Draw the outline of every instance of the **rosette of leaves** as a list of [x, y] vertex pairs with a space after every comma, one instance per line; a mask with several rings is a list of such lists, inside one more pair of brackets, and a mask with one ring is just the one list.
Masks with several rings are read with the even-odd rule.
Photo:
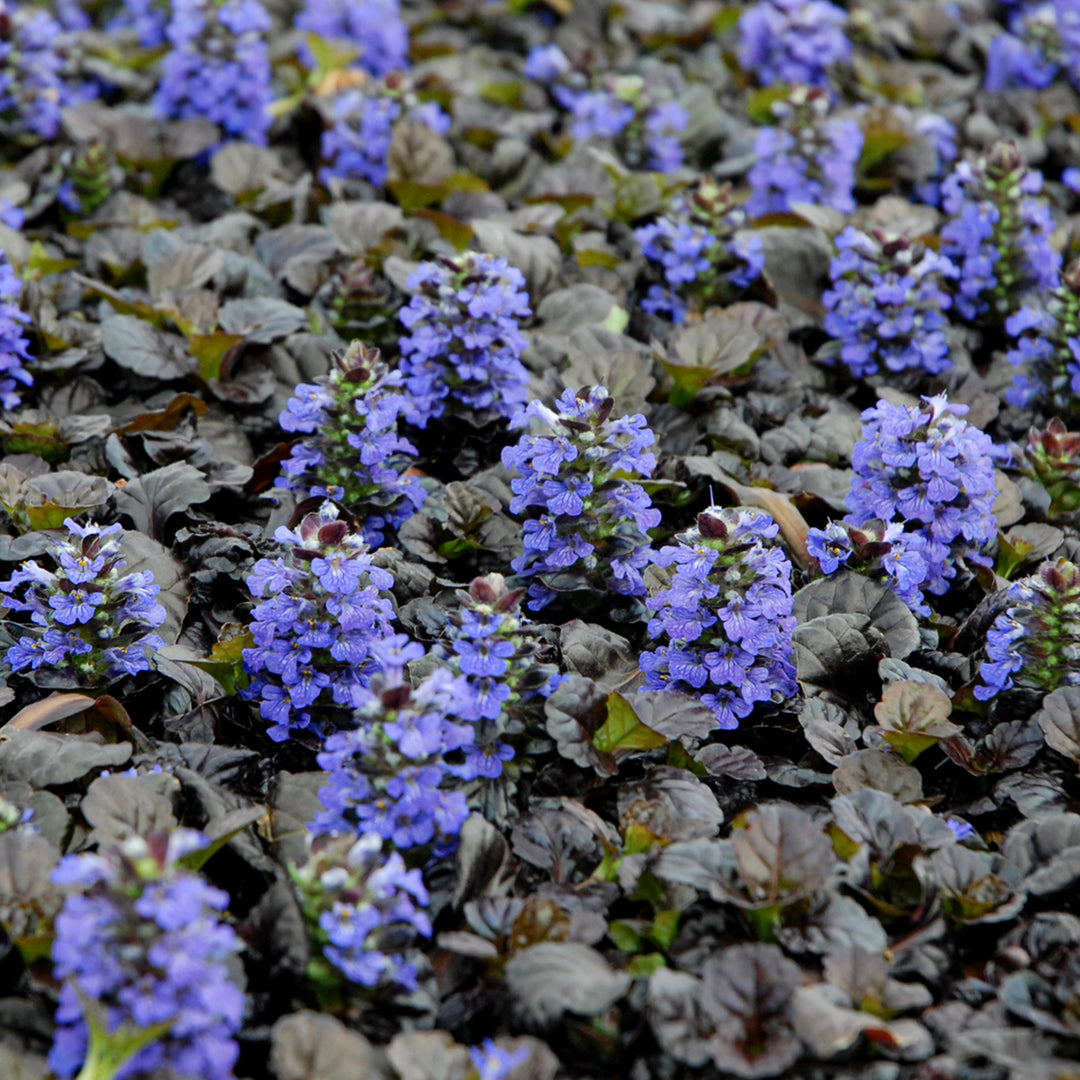
[[374, 548], [384, 541], [386, 530], [396, 529], [423, 504], [426, 493], [415, 476], [404, 475], [417, 452], [414, 446], [398, 434], [399, 417], [410, 412], [400, 373], [390, 371], [376, 348], [371, 350], [358, 341], [333, 356], [330, 373], [311, 384], [299, 384], [279, 422], [289, 432], [303, 432], [309, 436], [292, 447], [290, 456], [282, 464], [283, 474], [274, 485], [294, 491], [301, 498], [312, 497], [333, 499], [358, 517], [363, 538]]
[[1044, 563], [1037, 573], [1013, 582], [1008, 588], [1002, 602], [1004, 609], [996, 618], [985, 639], [985, 660], [980, 664], [979, 681], [973, 692], [977, 700], [986, 701], [1014, 687], [1026, 688], [1045, 695], [1061, 687], [1080, 685], [1080, 568], [1067, 560]]
[[689, 883], [739, 910], [759, 940], [773, 942], [780, 940], [801, 950], [819, 951], [823, 942], [815, 944], [813, 927], [847, 918], [852, 931], [883, 938], [880, 927], [862, 926], [866, 916], [856, 904], [839, 896], [830, 888], [839, 865], [829, 839], [807, 812], [787, 803], [762, 803], [738, 820], [729, 840], [701, 840], [670, 843], [650, 865], [651, 872], [662, 881]]
[[888, 923], [913, 917], [925, 907], [928, 886], [916, 869], [916, 858], [957, 843], [953, 832], [942, 819], [900, 803], [888, 793], [870, 788], [864, 788], [834, 798], [831, 804], [833, 823], [829, 829], [835, 851], [845, 863], [845, 882], [870, 904], [878, 917]]
[[1037, 482], [1046, 492], [1050, 499], [1049, 518], [1071, 513], [1080, 507], [1080, 433], [1069, 431], [1060, 417], [1053, 417], [1042, 431], [1034, 427], [1029, 430], [1026, 445], [1013, 447], [1013, 460], [1022, 474]]
[[103, 507], [116, 487], [105, 478], [72, 471], [47, 472], [26, 476], [11, 463], [0, 463], [0, 505], [18, 531], [32, 531], [61, 528], [66, 518], [75, 516], [84, 511]]

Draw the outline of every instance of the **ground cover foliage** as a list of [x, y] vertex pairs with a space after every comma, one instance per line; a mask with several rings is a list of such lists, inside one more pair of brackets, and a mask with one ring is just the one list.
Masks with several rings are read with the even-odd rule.
[[1076, 4], [866, 0], [442, 2], [67, 2], [5, 6], [0, 21], [0, 618], [0, 1076], [461, 1080], [710, 1076], [936, 1080], [1074, 1077], [1080, 1042], [1080, 570], [1080, 48]]

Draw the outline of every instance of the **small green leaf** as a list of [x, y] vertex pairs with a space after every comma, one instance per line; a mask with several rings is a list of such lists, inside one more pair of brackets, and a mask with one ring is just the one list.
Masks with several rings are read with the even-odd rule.
[[243, 339], [243, 335], [225, 333], [220, 331], [205, 335], [192, 335], [188, 340], [189, 352], [198, 361], [199, 375], [205, 381], [220, 380], [223, 362], [231, 350]]
[[607, 719], [593, 737], [594, 746], [603, 753], [610, 753], [648, 750], [666, 745], [667, 740], [640, 721], [629, 702], [617, 692], [612, 692], [607, 698]]
[[908, 764], [912, 764], [924, 751], [939, 742], [938, 738], [929, 736], [902, 732], [884, 731], [883, 736], [884, 740], [900, 754]]
[[775, 121], [772, 111], [772, 106], [788, 96], [790, 88], [786, 83], [774, 83], [769, 86], [752, 92], [747, 99], [747, 113], [752, 122], [759, 125], [772, 125]]
[[48, 275], [75, 268], [79, 265], [79, 260], [73, 259], [51, 258], [40, 241], [34, 241], [31, 248], [31, 252], [22, 274], [24, 280], [37, 280]]
[[1023, 564], [1027, 557], [1034, 549], [1033, 545], [1021, 539], [1011, 542], [1002, 534], [998, 533], [999, 553], [995, 570], [998, 575], [1007, 579]]
[[340, 42], [331, 42], [317, 35], [309, 33], [305, 36], [308, 47], [315, 61], [316, 67], [312, 77], [316, 84], [320, 82], [330, 73], [347, 68], [357, 59], [359, 52], [354, 48], [342, 48]]
[[517, 81], [486, 82], [480, 89], [480, 97], [484, 100], [497, 105], [505, 106], [515, 109], [520, 109], [522, 105], [523, 85]]
[[600, 325], [605, 329], [615, 333], [623, 333], [629, 324], [629, 314], [624, 308], [614, 305], [610, 310]]
[[681, 916], [681, 912], [674, 910], [658, 912], [648, 935], [658, 946], [666, 951], [670, 949], [677, 935]]
[[620, 950], [629, 953], [636, 953], [640, 951], [642, 946], [642, 939], [639, 933], [626, 922], [614, 921], [609, 925], [608, 933], [611, 939]]
[[662, 953], [650, 953], [633, 957], [626, 969], [627, 973], [634, 978], [646, 978], [659, 969], [667, 966], [665, 958]]
[[146, 1047], [165, 1037], [172, 1030], [177, 1018], [142, 1027], [125, 1021], [110, 1033], [107, 1029], [103, 1006], [83, 992], [74, 982], [73, 987], [81, 1002], [88, 1033], [88, 1045], [85, 1061], [75, 1080], [112, 1080], [128, 1061]]
[[236, 624], [228, 624], [223, 629], [208, 658], [204, 660], [184, 661], [210, 675], [220, 684], [227, 695], [235, 696], [238, 690], [247, 686], [249, 679], [243, 665], [243, 650], [254, 647], [254, 640], [249, 630]]
[[438, 230], [441, 237], [449, 243], [459, 252], [465, 251], [469, 246], [474, 236], [474, 230], [467, 224], [447, 214], [427, 208], [421, 208], [416, 211], [414, 216], [423, 218], [432, 222]]

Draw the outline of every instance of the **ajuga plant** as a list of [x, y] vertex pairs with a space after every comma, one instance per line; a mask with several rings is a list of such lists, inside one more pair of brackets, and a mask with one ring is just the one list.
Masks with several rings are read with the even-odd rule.
[[330, 120], [321, 138], [321, 155], [324, 163], [319, 169], [319, 178], [325, 186], [335, 179], [346, 180], [360, 178], [379, 189], [385, 184], [388, 169], [387, 160], [393, 135], [392, 128], [401, 111], [401, 105], [394, 97], [365, 85], [347, 89], [336, 96], [330, 108]]
[[1057, 287], [1029, 294], [1027, 303], [1005, 321], [1006, 332], [1016, 341], [1007, 354], [1010, 363], [1019, 368], [1004, 396], [1009, 403], [1022, 408], [1037, 406], [1065, 415], [1080, 413], [1080, 259], [1070, 264], [1061, 274]]
[[1068, 431], [1064, 422], [1055, 416], [1043, 430], [1030, 429], [1026, 445], [1013, 447], [1013, 464], [1023, 474], [1034, 480], [1043, 487], [1050, 499], [1049, 515], [1053, 517], [1080, 509], [1080, 433]]
[[711, 507], [698, 516], [696, 528], [677, 537], [678, 545], [662, 547], [653, 560], [658, 566], [673, 568], [669, 586], [648, 599], [647, 606], [655, 614], [648, 626], [649, 637], [668, 642], [641, 654], [641, 667], [649, 688], [689, 691], [714, 710], [719, 728], [733, 730], [760, 702], [785, 700], [798, 692], [792, 660], [792, 632], [796, 623], [792, 613], [791, 564], [780, 547], [772, 544], [780, 529], [770, 515], [758, 510]]
[[[983, 566], [991, 563], [982, 550], [995, 536], [995, 462], [1007, 456], [987, 435], [962, 419], [968, 407], [949, 403], [945, 395], [923, 398], [925, 406], [899, 406], [883, 401], [862, 413], [862, 436], [853, 450], [852, 463], [855, 474], [846, 500], [848, 541], [843, 540], [844, 526], [833, 523], [825, 530], [810, 529], [807, 549], [818, 558], [823, 572], [830, 573], [864, 543], [889, 543], [889, 550], [875, 553], [885, 557], [885, 567], [902, 598], [918, 613], [929, 614], [920, 594], [923, 588], [936, 595], [944, 595], [956, 573], [956, 560], [963, 558]], [[851, 568], [858, 568], [872, 550], [863, 551]], [[850, 528], [868, 535], [853, 539]]]
[[144, 840], [134, 836], [97, 854], [83, 853], [64, 857], [53, 873], [52, 882], [71, 890], [56, 920], [52, 955], [55, 978], [62, 983], [56, 1015], [57, 1028], [48, 1064], [62, 1080], [75, 1076], [121, 1080], [162, 1071], [203, 1080], [230, 1080], [239, 1052], [233, 1037], [241, 1025], [245, 1004], [244, 992], [230, 980], [226, 963], [241, 948], [232, 928], [221, 920], [230, 898], [181, 865], [182, 858], [206, 845], [206, 838], [190, 829], [175, 829], [171, 834], [157, 833]]
[[1012, 10], [1007, 22], [1008, 31], [997, 35], [991, 42], [987, 52], [984, 88], [989, 91], [1001, 91], [1013, 89], [1044, 89], [1056, 78], [1062, 64], [1067, 62], [1063, 47], [1064, 43], [1059, 29], [1058, 8], [1076, 7], [1073, 0], [1030, 1], [1026, 0]]
[[499, 1047], [490, 1039], [484, 1039], [480, 1047], [469, 1047], [469, 1055], [478, 1080], [506, 1080], [517, 1067], [524, 1064], [529, 1059], [529, 1048], [523, 1045], [513, 1052]]
[[752, 192], [744, 207], [750, 216], [789, 212], [795, 201], [827, 206], [844, 213], [852, 213], [855, 208], [853, 193], [856, 165], [863, 147], [863, 135], [856, 120], [830, 116], [831, 105], [828, 93], [820, 89], [797, 86], [770, 107], [775, 123], [760, 130], [754, 144], [755, 163], [746, 175]]
[[329, 735], [317, 761], [330, 777], [318, 796], [323, 807], [310, 828], [315, 835], [359, 835], [373, 832], [400, 851], [418, 848], [443, 853], [450, 851], [469, 812], [464, 794], [454, 788], [454, 772], [444, 757], [471, 745], [474, 725], [454, 722], [454, 709], [466, 691], [461, 678], [442, 666], [413, 688], [404, 677], [406, 664], [424, 657], [424, 648], [401, 633], [373, 643], [371, 652], [382, 669], [362, 694], [353, 715], [354, 727]]
[[0, 11], [0, 130], [6, 137], [23, 142], [54, 138], [59, 132], [62, 107], [74, 103], [71, 90], [62, 78], [65, 62], [57, 47], [62, 31], [61, 26], [47, 10], [20, 3], [5, 3]]
[[433, 653], [461, 677], [462, 696], [454, 705], [454, 715], [474, 725], [473, 741], [464, 750], [464, 763], [455, 766], [456, 775], [464, 781], [498, 778], [515, 753], [510, 740], [525, 733], [524, 715], [531, 702], [541, 702], [560, 681], [556, 667], [541, 660], [544, 645], [538, 629], [519, 609], [524, 592], [509, 588], [501, 574], [475, 578], [467, 591], [457, 591], [457, 606], [450, 609]]
[[262, 600], [253, 610], [251, 628], [254, 646], [243, 651], [244, 666], [253, 678], [244, 695], [259, 702], [261, 716], [270, 723], [268, 736], [278, 742], [302, 731], [320, 728], [318, 723], [368, 700], [364, 689], [371, 673], [379, 668], [372, 654], [374, 643], [391, 633], [392, 605], [380, 592], [393, 586], [392, 574], [374, 566], [363, 536], [350, 530], [333, 503], [324, 501], [318, 510], [305, 514], [295, 529], [280, 527], [274, 535], [284, 554], [258, 560], [246, 582], [253, 597]]
[[[306, 0], [295, 21], [296, 29], [326, 40], [333, 44], [355, 50], [357, 65], [372, 76], [381, 77], [392, 71], [408, 68], [409, 31], [402, 19], [398, 0]], [[313, 63], [313, 58], [305, 43], [301, 49], [301, 54], [307, 63]]]
[[4, 253], [0, 252], [0, 407], [6, 411], [17, 409], [21, 403], [21, 388], [32, 385], [33, 379], [24, 365], [31, 360], [29, 345], [24, 327], [31, 321], [29, 316], [20, 309], [18, 301], [22, 288], [22, 283]]
[[829, 88], [829, 67], [850, 58], [851, 45], [845, 34], [847, 15], [844, 10], [825, 0], [762, 0], [743, 11], [738, 23], [740, 37], [738, 55], [740, 66], [764, 85], [779, 82]]
[[583, 72], [574, 70], [569, 60], [556, 44], [534, 47], [521, 69], [525, 76], [547, 86], [554, 99], [569, 114], [569, 132], [576, 141], [584, 141], [594, 138], [613, 140], [626, 164], [633, 168], [645, 168], [664, 173], [676, 171], [684, 161], [679, 135], [687, 128], [689, 117], [681, 105], [668, 96], [670, 92], [638, 76], [601, 75], [591, 78]]
[[1046, 201], [1037, 197], [1042, 188], [1042, 173], [1026, 167], [1014, 143], [998, 142], [979, 161], [960, 161], [942, 183], [942, 203], [949, 220], [941, 230], [941, 253], [959, 268], [954, 309], [963, 320], [999, 325], [1022, 306], [1027, 293], [1035, 289], [1057, 289], [1062, 257], [1049, 245], [1054, 226]]
[[503, 259], [488, 254], [470, 253], [423, 264], [408, 278], [407, 287], [416, 292], [398, 317], [409, 333], [400, 338], [401, 367], [414, 411], [410, 419], [420, 427], [449, 413], [478, 426], [500, 417], [511, 418], [525, 401], [529, 376], [520, 359], [526, 343], [518, 322], [531, 314], [523, 275]]
[[[321, 154], [324, 163], [319, 171], [320, 180], [327, 185], [334, 179], [345, 181], [363, 179], [376, 188], [385, 184], [388, 170], [388, 156], [393, 136], [393, 123], [401, 116], [405, 94], [401, 84], [390, 86], [390, 81], [366, 80], [358, 86], [346, 88], [334, 98], [330, 108], [329, 123], [322, 135]], [[452, 120], [433, 101], [410, 110], [409, 118], [426, 125], [442, 135], [448, 130]]]
[[264, 146], [271, 120], [271, 71], [266, 39], [272, 21], [259, 0], [175, 0], [165, 35], [171, 47], [164, 58], [153, 104], [159, 116], [166, 119], [206, 118], [221, 126], [228, 135]]
[[147, 49], [156, 49], [165, 43], [169, 16], [166, 0], [123, 0], [123, 3], [107, 24], [106, 29], [111, 35], [128, 31], [132, 32], [141, 46]]
[[78, 524], [70, 517], [64, 521], [69, 536], [53, 541], [51, 554], [57, 568], [50, 571], [33, 560], [26, 560], [8, 581], [0, 582], [3, 605], [12, 610], [28, 613], [35, 633], [24, 635], [6, 651], [6, 660], [15, 672], [29, 671], [40, 684], [97, 688], [150, 669], [150, 656], [165, 644], [154, 631], [166, 620], [166, 610], [155, 598], [161, 590], [149, 570], [125, 573], [119, 544], [123, 531], [121, 525]]
[[287, 432], [308, 435], [293, 447], [289, 458], [285, 459], [276, 486], [295, 491], [300, 498], [315, 497], [329, 499], [347, 508], [358, 519], [361, 536], [373, 549], [383, 542], [387, 530], [395, 529], [424, 503], [425, 493], [417, 478], [405, 475], [417, 453], [413, 445], [397, 433], [400, 419], [411, 414], [411, 404], [403, 392], [404, 379], [400, 372], [390, 371], [377, 350], [354, 341], [347, 349], [333, 354], [330, 372], [312, 384], [299, 384], [278, 421]]
[[564, 592], [603, 598], [610, 593], [639, 598], [646, 593], [642, 572], [650, 559], [648, 530], [657, 526], [661, 518], [644, 489], [632, 479], [637, 476], [649, 477], [655, 467], [654, 436], [641, 414], [613, 418], [614, 401], [603, 386], [567, 389], [552, 409], [535, 400], [517, 414], [509, 426], [521, 429], [536, 421], [533, 431], [502, 451], [502, 462], [512, 478], [511, 514], [529, 514], [523, 525], [524, 554], [510, 563], [516, 574], [535, 579], [529, 588], [529, 608], [538, 611]]
[[819, 354], [829, 359], [838, 354], [854, 376], [862, 378], [885, 370], [896, 373], [911, 369], [927, 375], [938, 375], [952, 366], [946, 334], [947, 313], [952, 301], [946, 286], [959, 273], [953, 264], [921, 243], [904, 236], [889, 236], [877, 230], [869, 234], [849, 226], [834, 239], [838, 254], [830, 263], [831, 288], [822, 295], [826, 311], [823, 327], [834, 341]]
[[980, 682], [973, 690], [975, 698], [985, 701], [1015, 686], [1046, 693], [1065, 685], [1080, 685], [1080, 568], [1062, 558], [1057, 563], [1045, 562], [1037, 573], [1009, 584], [1005, 599], [1005, 610], [997, 616], [986, 637], [985, 649], [986, 657], [979, 669]]
[[351, 835], [310, 837], [308, 859], [302, 866], [289, 868], [316, 952], [308, 966], [308, 977], [324, 1003], [344, 997], [343, 981], [372, 994], [416, 989], [417, 983], [416, 953], [412, 945], [417, 936], [429, 937], [433, 929], [425, 910], [429, 898], [419, 868], [407, 869], [400, 853], [383, 854], [384, 838], [376, 833], [362, 833], [358, 838]]
[[676, 323], [684, 321], [691, 307], [700, 310], [733, 297], [739, 290], [747, 288], [759, 277], [764, 265], [764, 250], [759, 236], [740, 232], [746, 221], [745, 211], [733, 199], [730, 185], [704, 179], [694, 191], [676, 195], [656, 222], [635, 229], [635, 237], [656, 276], [662, 276], [664, 284], [651, 284], [641, 305], [647, 312], [668, 314]]

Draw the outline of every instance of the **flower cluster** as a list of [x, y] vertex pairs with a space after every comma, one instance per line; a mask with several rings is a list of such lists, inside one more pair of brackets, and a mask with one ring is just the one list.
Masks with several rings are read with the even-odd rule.
[[1016, 685], [1047, 693], [1062, 685], [1080, 685], [1080, 568], [1063, 558], [1056, 563], [1045, 562], [1036, 574], [1013, 582], [1008, 588], [1005, 598], [1006, 610], [996, 618], [986, 637], [986, 658], [979, 670], [980, 683], [973, 690], [975, 698], [986, 701]]
[[154, 598], [161, 591], [150, 570], [123, 573], [126, 563], [120, 554], [121, 525], [78, 524], [70, 518], [64, 520], [70, 536], [54, 543], [52, 555], [59, 569], [50, 572], [33, 560], [26, 560], [8, 581], [0, 583], [3, 604], [13, 610], [29, 613], [31, 622], [44, 631], [37, 636], [24, 635], [6, 651], [6, 659], [13, 670], [39, 673], [38, 679], [93, 688], [150, 669], [150, 654], [165, 644], [154, 631], [166, 620], [166, 611]]
[[0, 252], [0, 408], [7, 410], [17, 409], [21, 403], [19, 384], [26, 386], [32, 385], [33, 379], [23, 364], [30, 360], [29, 347], [24, 328], [30, 321], [30, 317], [19, 308], [18, 299], [22, 289], [22, 283], [8, 261], [6, 254]]
[[523, 435], [516, 445], [502, 449], [502, 462], [512, 478], [511, 514], [519, 515], [534, 507], [539, 512], [525, 521], [523, 529], [524, 554], [510, 563], [517, 574], [540, 579], [529, 588], [530, 608], [536, 611], [551, 602], [558, 593], [590, 589], [630, 596], [645, 595], [642, 571], [651, 559], [647, 531], [660, 523], [660, 516], [646, 492], [630, 478], [651, 475], [656, 458], [649, 450], [656, 440], [642, 414], [612, 418], [614, 402], [602, 386], [565, 391], [553, 410], [534, 400], [511, 421], [511, 428], [525, 427], [535, 418], [542, 433]]
[[8, 0], [0, 0], [0, 130], [9, 138], [30, 138], [53, 139], [59, 131], [62, 107], [74, 103], [71, 91], [62, 78], [65, 64], [63, 57], [57, 50], [57, 40], [63, 32], [61, 26], [48, 11]]
[[[191, 830], [179, 828], [167, 836], [133, 837], [105, 853], [67, 855], [52, 874], [53, 883], [73, 889], [56, 919], [52, 954], [55, 978], [63, 981], [56, 1017], [57, 1029], [48, 1064], [60, 1078], [72, 1077], [86, 1061], [83, 1075], [124, 1078], [147, 1075], [159, 1069], [206, 1080], [230, 1080], [239, 1051], [233, 1038], [243, 1019], [245, 994], [229, 979], [226, 962], [240, 948], [234, 931], [220, 920], [230, 898], [178, 864], [183, 856], [206, 845], [206, 838]], [[146, 1044], [116, 1071], [103, 1071], [109, 1051], [96, 1027], [115, 1037], [121, 1028], [134, 1045]], [[97, 1014], [89, 1026], [84, 1008]], [[131, 1029], [145, 1034], [131, 1039]]]
[[227, 0], [219, 5], [211, 0], [175, 0], [165, 36], [172, 47], [162, 62], [161, 79], [153, 102], [158, 115], [167, 119], [206, 118], [220, 125], [230, 136], [239, 137], [257, 145], [265, 145], [270, 122], [271, 72], [265, 36], [272, 23], [260, 0]]
[[746, 220], [745, 212], [732, 199], [730, 185], [719, 185], [706, 178], [692, 191], [675, 196], [656, 222], [635, 229], [635, 237], [645, 256], [662, 274], [665, 284], [651, 284], [641, 306], [650, 313], [668, 313], [675, 322], [683, 322], [688, 312], [687, 300], [692, 300], [699, 310], [719, 302], [735, 290], [748, 288], [759, 277], [764, 266], [764, 251], [759, 237], [739, 232]]
[[[344, 44], [357, 51], [357, 63], [364, 71], [376, 77], [408, 68], [409, 31], [400, 15], [399, 0], [306, 0], [303, 9], [296, 17], [295, 24], [298, 29], [335, 43]], [[306, 63], [314, 63], [306, 44], [301, 51]]]
[[394, 635], [372, 644], [372, 652], [383, 671], [375, 677], [354, 714], [355, 728], [330, 734], [317, 764], [331, 775], [318, 795], [323, 808], [310, 828], [317, 835], [330, 835], [374, 833], [400, 850], [434, 844], [439, 853], [450, 850], [469, 812], [463, 792], [450, 789], [455, 774], [443, 756], [470, 747], [475, 732], [472, 724], [455, 723], [451, 718], [466, 692], [462, 678], [440, 667], [416, 687], [410, 687], [404, 677], [405, 664], [423, 658], [424, 648], [403, 635]]
[[458, 591], [459, 607], [450, 611], [434, 654], [460, 676], [463, 695], [454, 705], [454, 715], [475, 725], [472, 743], [465, 749], [464, 763], [454, 767], [460, 780], [495, 779], [502, 775], [504, 764], [514, 758], [514, 749], [503, 737], [521, 733], [520, 713], [531, 701], [549, 694], [558, 681], [557, 668], [538, 659], [543, 646], [534, 626], [520, 611], [521, 591], [509, 589], [500, 573], [474, 579], [468, 591]]
[[352, 983], [368, 990], [404, 988], [411, 991], [417, 986], [417, 968], [407, 953], [406, 943], [418, 934], [429, 938], [433, 928], [423, 908], [429, 902], [420, 869], [406, 869], [400, 853], [383, 854], [383, 837], [367, 832], [359, 836], [317, 837], [311, 840], [308, 862], [289, 869], [316, 946], [326, 963], [315, 962], [308, 972], [317, 982], [337, 980], [330, 970], [319, 970], [327, 965]]
[[853, 192], [856, 166], [863, 146], [863, 134], [855, 120], [829, 116], [830, 100], [826, 91], [799, 86], [771, 106], [776, 125], [762, 128], [755, 139], [754, 150], [755, 163], [748, 172], [751, 194], [745, 209], [751, 217], [790, 211], [795, 201], [827, 206], [844, 213], [854, 212], [855, 206]]
[[683, 107], [638, 76], [604, 76], [590, 80], [582, 73], [573, 71], [569, 60], [556, 44], [534, 47], [521, 69], [526, 77], [548, 85], [554, 99], [570, 116], [569, 130], [574, 139], [581, 142], [594, 138], [617, 140], [624, 160], [632, 167], [644, 167], [661, 172], [674, 172], [682, 166], [683, 154], [679, 136], [688, 126], [689, 118]]
[[[335, 97], [330, 108], [330, 122], [322, 134], [321, 155], [325, 163], [318, 171], [324, 185], [335, 179], [347, 181], [359, 178], [378, 188], [385, 183], [388, 171], [388, 156], [393, 136], [393, 124], [402, 114], [401, 91], [376, 81], [366, 81], [360, 86], [346, 89]], [[410, 110], [409, 119], [426, 125], [439, 134], [446, 134], [452, 120], [433, 102], [428, 102]]]
[[1080, 507], [1080, 433], [1068, 431], [1064, 422], [1055, 416], [1042, 431], [1035, 428], [1030, 429], [1026, 445], [1013, 447], [1013, 462], [1021, 472], [1041, 485], [1050, 499], [1049, 517], [1072, 512]]
[[333, 503], [325, 502], [318, 511], [306, 515], [295, 530], [279, 527], [274, 538], [285, 547], [285, 554], [274, 559], [259, 559], [246, 583], [252, 595], [264, 601], [254, 608], [251, 630], [255, 645], [243, 651], [244, 668], [255, 676], [245, 694], [260, 701], [261, 716], [271, 724], [267, 734], [275, 741], [285, 741], [292, 733], [312, 727], [320, 715], [335, 706], [350, 710], [368, 699], [364, 691], [369, 675], [379, 667], [373, 656], [374, 644], [389, 634], [394, 608], [380, 592], [394, 585], [390, 573], [374, 566], [362, 537], [349, 531]]
[[830, 263], [831, 288], [822, 295], [825, 308], [824, 329], [834, 338], [839, 355], [855, 377], [866, 377], [885, 369], [896, 372], [913, 369], [935, 376], [952, 367], [945, 333], [951, 297], [944, 287], [947, 279], [956, 278], [958, 271], [948, 260], [905, 236], [891, 237], [876, 231], [871, 235], [849, 226], [834, 239], [839, 254]]
[[1030, 294], [1026, 305], [1005, 320], [1006, 332], [1017, 341], [1007, 354], [1010, 363], [1019, 368], [1004, 396], [1009, 403], [1022, 408], [1037, 404], [1053, 410], [1069, 414], [1076, 413], [1080, 407], [1080, 260], [1074, 262], [1061, 273], [1057, 288]]
[[642, 653], [641, 664], [649, 688], [686, 690], [695, 694], [708, 687], [700, 699], [714, 710], [719, 728], [730, 730], [751, 713], [756, 703], [786, 698], [798, 692], [792, 660], [792, 632], [796, 623], [792, 614], [791, 565], [781, 548], [767, 543], [776, 537], [780, 528], [769, 515], [757, 510], [711, 508], [698, 516], [697, 527], [654, 556], [657, 566], [674, 567], [669, 587], [650, 597], [646, 604], [655, 614], [647, 626], [650, 638], [666, 636], [668, 643]]
[[915, 613], [928, 616], [932, 613], [925, 602], [921, 587], [928, 573], [926, 553], [927, 539], [922, 531], [905, 531], [904, 522], [885, 522], [880, 519], [871, 519], [856, 526], [850, 521], [840, 522], [830, 521], [824, 529], [813, 527], [808, 530], [806, 549], [825, 575], [833, 574], [841, 566], [887, 583]]
[[295, 491], [302, 497], [322, 497], [338, 502], [359, 518], [360, 533], [372, 549], [383, 542], [386, 530], [395, 529], [424, 503], [425, 493], [417, 478], [403, 475], [418, 451], [398, 433], [399, 418], [411, 409], [402, 391], [403, 375], [388, 370], [377, 351], [354, 341], [347, 350], [334, 355], [330, 373], [313, 384], [299, 384], [278, 421], [286, 431], [311, 435], [293, 446], [275, 485]]
[[1025, 3], [1011, 14], [1008, 21], [1008, 32], [1001, 33], [993, 39], [987, 53], [984, 86], [987, 91], [999, 91], [1024, 88], [1041, 90], [1050, 85], [1058, 73], [1062, 58], [1062, 43], [1058, 28], [1057, 1], [1038, 0], [1034, 3]]
[[321, 141], [321, 156], [325, 163], [318, 172], [323, 185], [335, 178], [345, 180], [359, 177], [378, 188], [385, 183], [387, 172], [387, 157], [392, 139], [392, 125], [401, 113], [401, 105], [392, 96], [368, 92], [366, 87], [346, 90], [335, 98], [331, 112], [332, 122], [323, 133]]
[[527, 399], [528, 374], [520, 359], [526, 343], [518, 322], [531, 314], [523, 275], [503, 259], [487, 254], [467, 253], [456, 258], [422, 263], [406, 282], [415, 293], [398, 318], [410, 333], [400, 338], [401, 369], [415, 412], [410, 418], [421, 427], [449, 412], [479, 425], [499, 417], [510, 418]]
[[[944, 395], [924, 399], [927, 408], [892, 405], [884, 401], [862, 413], [862, 437], [853, 450], [852, 463], [855, 473], [847, 499], [848, 523], [858, 527], [877, 518], [888, 524], [905, 523], [905, 535], [899, 549], [910, 559], [907, 568], [897, 570], [898, 591], [903, 595], [918, 587], [937, 595], [944, 594], [956, 572], [954, 561], [961, 557], [985, 566], [990, 560], [980, 550], [995, 537], [995, 461], [1003, 455], [986, 434], [962, 419], [968, 407], [950, 404]], [[920, 561], [924, 564], [919, 581]]]
[[754, 75], [763, 86], [778, 82], [829, 87], [828, 69], [833, 65], [850, 59], [851, 45], [845, 34], [847, 15], [842, 9], [824, 0], [762, 0], [742, 13], [738, 25], [740, 36], [738, 59], [743, 70]]
[[1042, 174], [1025, 167], [1013, 143], [999, 142], [979, 162], [960, 161], [942, 184], [943, 207], [950, 219], [941, 231], [941, 253], [960, 269], [954, 308], [964, 320], [988, 319], [999, 323], [1022, 305], [1023, 294], [1032, 289], [1055, 289], [1062, 260], [1049, 244], [1054, 225], [1046, 202], [1036, 198], [1042, 187]]
[[165, 43], [169, 16], [165, 4], [159, 0], [124, 0], [123, 4], [105, 27], [110, 34], [132, 31], [142, 48], [156, 49]]

